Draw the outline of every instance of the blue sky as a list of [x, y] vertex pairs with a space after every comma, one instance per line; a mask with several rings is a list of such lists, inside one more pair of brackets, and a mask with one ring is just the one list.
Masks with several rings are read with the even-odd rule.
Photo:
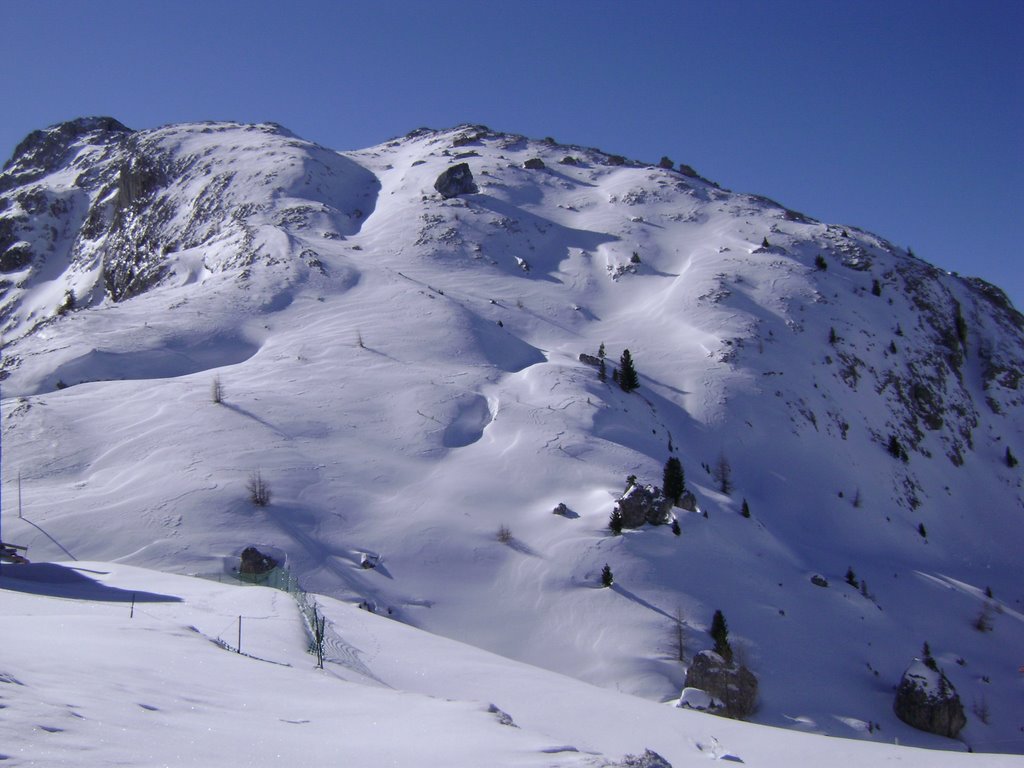
[[282, 2], [0, 0], [0, 64], [5, 106], [0, 125], [0, 154], [6, 159], [28, 131], [73, 117], [107, 113], [135, 129], [201, 119], [275, 120], [304, 137], [337, 149], [363, 148], [421, 126], [446, 127], [464, 122], [485, 123], [494, 129], [592, 146], [645, 161], [669, 156], [733, 190], [763, 194], [818, 219], [872, 230], [942, 268], [985, 278], [1006, 290], [1018, 308], [1024, 308], [1024, 269], [1020, 268], [1018, 228], [1024, 227], [1024, 6], [1023, 0], [784, 0], [650, 1], [585, 0]]

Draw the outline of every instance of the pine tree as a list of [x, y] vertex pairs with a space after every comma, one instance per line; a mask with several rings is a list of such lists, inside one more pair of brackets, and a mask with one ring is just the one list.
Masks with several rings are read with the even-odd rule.
[[855, 589], [858, 585], [857, 579], [852, 567], [848, 567], [845, 577], [846, 582]]
[[663, 472], [663, 490], [666, 497], [672, 500], [674, 505], [678, 505], [681, 496], [685, 488], [685, 477], [683, 468], [680, 461], [677, 457], [670, 457], [666, 462]]
[[602, 587], [609, 588], [614, 583], [614, 579], [612, 571], [609, 565], [606, 563], [602, 569], [601, 578]]
[[1007, 446], [1004, 459], [1007, 467], [1012, 468], [1016, 467], [1018, 463], [1018, 460], [1012, 452], [1009, 446]]
[[599, 347], [598, 354], [597, 356], [602, 359], [606, 356], [606, 352], [604, 343], [602, 342]]
[[728, 629], [726, 621], [721, 611], [716, 609], [712, 622], [710, 630], [710, 635], [714, 642], [714, 646], [713, 650], [727, 662], [731, 664], [733, 656], [733, 652], [728, 641]]
[[674, 535], [679, 536], [681, 535], [681, 528], [678, 519], [673, 519], [671, 529]]
[[598, 373], [598, 377], [601, 382], [605, 382], [607, 379], [607, 370], [605, 360], [603, 356], [599, 360]]
[[620, 370], [618, 382], [622, 390], [626, 392], [631, 392], [639, 387], [639, 379], [633, 363], [632, 357], [628, 349], [625, 348], [620, 358]]
[[815, 259], [815, 265], [818, 270], [821, 271], [827, 270], [828, 266], [827, 262], [822, 254], [818, 254]]
[[747, 500], [744, 498], [742, 502], [741, 511], [741, 515], [745, 518], [750, 518], [751, 514]]
[[927, 532], [925, 527], [923, 523], [919, 523], [917, 530], [919, 534], [922, 538], [927, 538]]
[[611, 531], [616, 534], [621, 534], [623, 527], [623, 517], [617, 506], [612, 512], [610, 516], [608, 526]]

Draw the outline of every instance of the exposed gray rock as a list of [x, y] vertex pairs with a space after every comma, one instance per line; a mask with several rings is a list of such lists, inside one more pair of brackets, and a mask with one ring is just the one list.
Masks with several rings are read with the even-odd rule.
[[638, 756], [634, 755], [626, 755], [621, 763], [613, 764], [607, 768], [672, 768], [671, 764], [657, 753], [649, 749], [645, 749], [644, 753]]
[[687, 671], [684, 687], [703, 690], [711, 697], [721, 702], [721, 707], [712, 707], [709, 712], [736, 719], [747, 717], [754, 712], [757, 700], [758, 684], [756, 677], [745, 666], [726, 662], [721, 656], [710, 650], [706, 650], [698, 653]]
[[960, 699], [952, 684], [941, 670], [919, 659], [915, 659], [902, 676], [894, 703], [894, 711], [902, 721], [920, 730], [954, 739], [967, 722]]
[[671, 521], [672, 500], [667, 498], [659, 488], [650, 485], [644, 486], [637, 484], [632, 484], [616, 502], [616, 507], [622, 515], [623, 527], [628, 528], [636, 528], [648, 523], [655, 525], [666, 524]]
[[695, 495], [690, 490], [684, 490], [679, 499], [677, 506], [689, 512], [697, 512], [697, 503]]
[[829, 587], [829, 583], [827, 579], [819, 574], [815, 574], [810, 577], [811, 583], [817, 586], [825, 588]]
[[601, 361], [599, 357], [595, 356], [585, 353], [579, 353], [579, 360], [584, 363], [595, 367], [599, 366]]
[[239, 572], [243, 574], [262, 574], [274, 569], [278, 564], [276, 560], [268, 555], [263, 554], [255, 546], [249, 546], [242, 551], [240, 561]]
[[525, 169], [538, 170], [546, 168], [544, 161], [539, 158], [530, 158], [524, 162], [523, 166]]
[[475, 184], [472, 173], [467, 163], [460, 163], [450, 167], [440, 174], [434, 185], [435, 190], [441, 194], [442, 198], [447, 199], [465, 194], [472, 194], [479, 191]]

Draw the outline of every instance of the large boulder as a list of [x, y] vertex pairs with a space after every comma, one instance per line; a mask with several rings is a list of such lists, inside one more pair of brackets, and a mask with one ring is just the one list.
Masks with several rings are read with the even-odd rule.
[[278, 564], [274, 558], [261, 552], [255, 546], [249, 546], [242, 551], [240, 558], [239, 572], [243, 574], [252, 574], [256, 575], [265, 573], [274, 569]]
[[434, 185], [435, 190], [441, 194], [442, 198], [447, 199], [465, 194], [470, 194], [478, 192], [472, 173], [467, 163], [459, 163], [448, 168], [438, 177]]
[[655, 525], [666, 524], [671, 521], [672, 500], [667, 498], [659, 488], [649, 485], [644, 486], [633, 483], [616, 502], [616, 507], [621, 514], [624, 528], [636, 528], [648, 523]]
[[[756, 677], [745, 666], [727, 662], [718, 654], [710, 650], [705, 650], [697, 654], [687, 672], [684, 688], [694, 688], [706, 692], [714, 703], [707, 711], [735, 719], [747, 717], [754, 712], [757, 700], [758, 684]], [[695, 695], [691, 692], [688, 698], [692, 700]]]
[[954, 739], [966, 723], [963, 707], [957, 692], [946, 676], [934, 663], [916, 659], [902, 675], [894, 703], [894, 711], [902, 721], [917, 729]]

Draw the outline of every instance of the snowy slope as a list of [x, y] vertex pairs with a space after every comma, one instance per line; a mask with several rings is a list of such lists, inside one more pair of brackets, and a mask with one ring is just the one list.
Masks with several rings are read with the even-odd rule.
[[[701, 764], [709, 758], [765, 766], [791, 766], [814, 761], [837, 765], [953, 766], [964, 759], [959, 755], [825, 738], [733, 722], [598, 688], [422, 632], [323, 597], [314, 598], [329, 623], [324, 669], [316, 669], [299, 609], [286, 593], [260, 587], [246, 588], [102, 563], [63, 563], [5, 569], [0, 577], [0, 613], [7, 628], [0, 686], [4, 715], [3, 761], [11, 766], [210, 765], [265, 766], [285, 763], [416, 766], [621, 766], [650, 749], [675, 766]], [[978, 756], [974, 765], [1007, 765], [1006, 756]]]
[[[977, 750], [1024, 753], [1021, 716], [1021, 468], [1007, 466], [1006, 451], [1024, 453], [1019, 378], [1024, 352], [1021, 319], [995, 288], [942, 273], [874, 235], [815, 221], [763, 199], [727, 192], [697, 177], [569, 147], [468, 127], [420, 132], [360, 152], [333, 153], [270, 125], [194, 124], [136, 133], [84, 121], [68, 130], [50, 129], [17, 153], [0, 178], [0, 260], [4, 265], [3, 539], [30, 545], [29, 558], [115, 561], [182, 573], [224, 573], [248, 543], [279, 552], [309, 590], [372, 606], [402, 622], [577, 679], [663, 703], [678, 697], [684, 674], [669, 641], [677, 614], [685, 619], [688, 655], [711, 645], [706, 632], [715, 608], [727, 615], [734, 645], [761, 680], [760, 723], [861, 739], [955, 749], [965, 745], [913, 731], [892, 714], [893, 687], [926, 640], [969, 709], [989, 709], [988, 724], [970, 712], [962, 740]], [[679, 455], [704, 515], [679, 511], [682, 536], [651, 526], [612, 537], [606, 522], [628, 474], [658, 485], [668, 456]], [[640, 372], [641, 389], [628, 395], [578, 358], [605, 344], [610, 366], [629, 347]], [[432, 183], [454, 161], [470, 164], [479, 192], [442, 201]], [[257, 469], [273, 489], [269, 507], [253, 507], [244, 486]], [[724, 456], [731, 467], [732, 493], [722, 494], [710, 470]], [[603, 564], [615, 570], [614, 589], [598, 589]], [[384, 556], [377, 570], [358, 567], [365, 551]], [[992, 618], [990, 633], [971, 626], [983, 611]], [[210, 401], [214, 378], [224, 386], [224, 403]], [[13, 507], [20, 473], [25, 518]], [[905, 450], [906, 462], [886, 450], [892, 437]], [[851, 567], [864, 591], [843, 583]], [[551, 515], [560, 501], [576, 516]]]

